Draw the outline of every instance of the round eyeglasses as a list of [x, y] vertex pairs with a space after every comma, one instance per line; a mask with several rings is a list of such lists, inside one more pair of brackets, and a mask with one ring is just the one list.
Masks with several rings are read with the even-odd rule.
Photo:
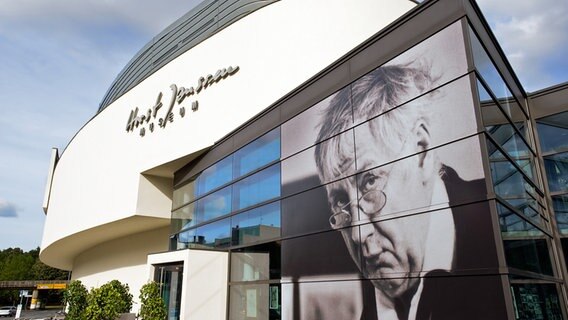
[[[371, 218], [382, 210], [386, 203], [387, 199], [386, 194], [382, 191], [384, 190], [374, 189], [364, 193], [358, 200], [358, 206], [365, 214]], [[353, 219], [351, 213], [346, 209], [355, 201], [353, 200], [336, 209], [336, 211], [329, 219], [330, 226], [334, 229], [339, 229], [350, 225]]]

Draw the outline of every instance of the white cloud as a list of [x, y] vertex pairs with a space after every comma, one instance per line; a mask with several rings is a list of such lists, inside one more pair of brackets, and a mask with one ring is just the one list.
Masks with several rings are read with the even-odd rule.
[[30, 23], [34, 25], [67, 26], [80, 24], [101, 25], [107, 26], [117, 23], [142, 29], [146, 32], [153, 33], [160, 31], [176, 19], [180, 17], [200, 2], [202, 0], [191, 0], [187, 1], [175, 0], [164, 0], [160, 1], [148, 0], [54, 0], [47, 1], [39, 0], [4, 0], [0, 9], [0, 20], [12, 22], [20, 21], [24, 23]]
[[6, 201], [7, 200], [0, 199], [0, 218], [5, 217], [16, 217], [18, 216], [16, 207], [12, 204]]
[[4, 236], [0, 237], [0, 249], [7, 247], [20, 247], [28, 250], [39, 246], [45, 217], [41, 208], [51, 147], [60, 147], [60, 152], [86, 121], [96, 113], [100, 101], [113, 80], [130, 59], [154, 36], [185, 13], [199, 1], [166, 0], [162, 1], [138, 0], [3, 0], [0, 10], [0, 96], [2, 114], [0, 121], [0, 194], [10, 202], [0, 199], [0, 216], [10, 216], [14, 219], [3, 219]]
[[479, 0], [477, 1], [516, 73], [527, 91], [534, 91], [544, 87], [568, 80], [568, 64], [566, 60], [568, 53], [568, 1], [544, 0], [537, 1], [531, 0]]

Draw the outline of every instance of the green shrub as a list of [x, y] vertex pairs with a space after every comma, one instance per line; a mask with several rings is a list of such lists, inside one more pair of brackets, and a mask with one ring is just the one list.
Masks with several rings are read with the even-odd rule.
[[167, 311], [165, 303], [160, 294], [159, 285], [155, 282], [150, 282], [144, 285], [143, 285], [140, 291], [140, 297], [141, 307], [139, 315], [139, 319], [144, 320], [162, 320], [166, 319]]
[[85, 312], [87, 305], [87, 298], [88, 292], [85, 286], [78, 280], [72, 281], [64, 292], [64, 302], [68, 307], [67, 320], [85, 320]]
[[97, 288], [92, 288], [87, 298], [88, 304], [86, 311], [86, 320], [114, 320], [122, 313], [128, 313], [132, 307], [132, 300], [133, 296], [129, 292], [129, 286], [117, 280], [113, 280]]

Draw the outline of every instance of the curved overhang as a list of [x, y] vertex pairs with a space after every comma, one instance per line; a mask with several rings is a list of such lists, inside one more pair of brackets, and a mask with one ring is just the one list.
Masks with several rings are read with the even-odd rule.
[[161, 218], [133, 215], [133, 216], [101, 225], [85, 230], [79, 232], [71, 236], [57, 240], [41, 250], [40, 257], [41, 261], [53, 267], [64, 270], [72, 270], [75, 257], [96, 245], [133, 234], [156, 229], [162, 227], [169, 225], [169, 218]]

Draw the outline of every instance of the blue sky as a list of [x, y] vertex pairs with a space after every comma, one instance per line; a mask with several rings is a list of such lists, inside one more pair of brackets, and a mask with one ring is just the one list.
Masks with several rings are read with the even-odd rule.
[[[74, 134], [94, 115], [103, 96], [115, 77], [131, 58], [154, 36], [196, 4], [199, 0], [164, 0], [160, 1], [134, 0], [3, 0], [0, 11], [0, 248], [19, 247], [28, 250], [40, 245], [45, 217], [41, 208], [51, 149], [56, 146], [61, 152]], [[479, 4], [526, 90], [531, 91], [568, 80], [568, 1], [546, 0], [479, 0]]]

